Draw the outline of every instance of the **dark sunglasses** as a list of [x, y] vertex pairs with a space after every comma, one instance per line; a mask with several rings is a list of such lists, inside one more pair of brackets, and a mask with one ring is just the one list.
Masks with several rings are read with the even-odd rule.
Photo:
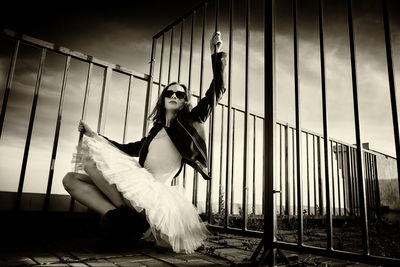
[[168, 98], [172, 97], [172, 96], [175, 92], [176, 97], [179, 99], [184, 99], [186, 97], [186, 93], [181, 91], [173, 92], [175, 91], [170, 90], [166, 90], [164, 94], [165, 97], [170, 97]]

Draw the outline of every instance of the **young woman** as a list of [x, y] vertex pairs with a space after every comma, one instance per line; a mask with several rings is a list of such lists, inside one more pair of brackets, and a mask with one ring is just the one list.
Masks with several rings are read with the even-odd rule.
[[[209, 233], [199, 216], [196, 209], [178, 188], [170, 185], [171, 180], [179, 174], [184, 163], [190, 165], [206, 179], [210, 179], [207, 168], [207, 150], [205, 142], [205, 133], [203, 124], [226, 90], [226, 53], [221, 52], [222, 44], [220, 32], [215, 32], [210, 41], [214, 79], [205, 95], [193, 109], [190, 100], [191, 96], [190, 89], [182, 84], [174, 82], [166, 86], [162, 92], [153, 111], [149, 117], [153, 122], [153, 126], [146, 137], [137, 142], [125, 144], [120, 144], [94, 132], [87, 124], [81, 121], [78, 129], [84, 133], [83, 141], [77, 148], [73, 161], [80, 171], [67, 173], [63, 180], [64, 187], [72, 197], [101, 215], [102, 230], [116, 236], [127, 236], [134, 241], [139, 240], [147, 229], [146, 237], [152, 234], [157, 241], [169, 244], [175, 252], [191, 253], [203, 243]], [[138, 161], [133, 157], [139, 157]]]

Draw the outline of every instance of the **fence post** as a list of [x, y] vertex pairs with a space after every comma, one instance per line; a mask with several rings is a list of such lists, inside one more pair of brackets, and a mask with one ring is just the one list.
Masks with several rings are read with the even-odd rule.
[[144, 138], [147, 134], [148, 128], [147, 118], [149, 113], [153, 85], [154, 65], [156, 49], [156, 40], [157, 39], [153, 38], [152, 43], [151, 57], [150, 64], [149, 77], [147, 90], [146, 94], [145, 107], [144, 118], [143, 127], [143, 131], [142, 135]]
[[20, 207], [20, 203], [21, 201], [24, 182], [26, 169], [28, 158], [32, 133], [38, 100], [42, 74], [47, 50], [46, 48], [42, 48], [41, 58], [40, 60], [34, 91], [34, 97], [33, 97], [31, 110], [29, 123], [27, 135], [25, 145], [23, 158], [18, 188], [17, 195], [17, 200], [15, 205], [15, 209], [18, 210]]
[[13, 55], [11, 59], [10, 67], [8, 73], [5, 91], [4, 93], [2, 106], [0, 116], [0, 138], [1, 138], [5, 115], [8, 101], [9, 93], [11, 89], [14, 74], [16, 62], [18, 55], [20, 40], [16, 40]]
[[59, 103], [57, 120], [56, 124], [55, 135], [53, 143], [51, 162], [47, 187], [44, 208], [47, 211], [49, 207], [50, 198], [53, 178], [55, 162], [58, 145], [59, 133], [61, 124], [62, 116], [62, 112], [65, 93], [65, 92], [68, 76], [70, 66], [71, 56], [67, 56], [66, 59], [63, 79], [61, 91]]
[[260, 252], [262, 247], [264, 247], [264, 252], [262, 253], [259, 265], [266, 263], [273, 266], [276, 260], [276, 249], [274, 248], [276, 221], [275, 207], [273, 190], [274, 192], [273, 184], [275, 173], [274, 163], [275, 161], [275, 147], [276, 135], [275, 131], [276, 119], [275, 99], [274, 64], [274, 0], [265, 1], [264, 32], [264, 51], [265, 77], [264, 112], [265, 116], [264, 121], [264, 146], [263, 150], [264, 154], [264, 200], [265, 204], [264, 209], [264, 233], [261, 241], [252, 255], [251, 261], [255, 262], [257, 257]]
[[357, 174], [359, 194], [360, 212], [361, 218], [363, 251], [364, 255], [369, 255], [369, 249], [368, 226], [366, 204], [366, 199], [364, 177], [363, 179], [364, 172], [363, 155], [361, 139], [359, 116], [358, 99], [356, 70], [355, 53], [354, 43], [353, 22], [352, 5], [351, 0], [347, 0], [348, 29], [349, 29], [350, 54], [351, 62], [352, 79], [353, 99], [354, 111], [355, 127], [356, 141], [357, 145], [356, 152]]

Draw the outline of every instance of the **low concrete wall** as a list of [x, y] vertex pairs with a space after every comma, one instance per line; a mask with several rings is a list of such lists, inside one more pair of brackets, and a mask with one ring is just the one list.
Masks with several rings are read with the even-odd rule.
[[374, 151], [376, 153], [378, 178], [381, 204], [381, 206], [388, 206], [390, 210], [395, 210], [400, 211], [400, 202], [398, 181], [397, 172], [397, 164], [396, 159], [390, 156], [378, 153]]

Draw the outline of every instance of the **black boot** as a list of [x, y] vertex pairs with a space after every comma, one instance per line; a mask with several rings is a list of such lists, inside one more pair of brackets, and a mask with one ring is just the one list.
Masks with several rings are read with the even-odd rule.
[[126, 214], [127, 222], [127, 227], [135, 231], [133, 232], [135, 233], [139, 233], [143, 234], [144, 233], [148, 230], [150, 226], [146, 218], [135, 210], [125, 206], [124, 211], [122, 211]]
[[142, 238], [143, 234], [149, 227], [147, 220], [134, 210], [126, 206], [121, 206], [113, 210], [108, 211], [105, 215], [102, 216], [100, 223], [101, 235], [97, 243], [97, 251], [111, 251], [120, 250], [125, 248], [128, 249], [134, 247], [137, 241]]

